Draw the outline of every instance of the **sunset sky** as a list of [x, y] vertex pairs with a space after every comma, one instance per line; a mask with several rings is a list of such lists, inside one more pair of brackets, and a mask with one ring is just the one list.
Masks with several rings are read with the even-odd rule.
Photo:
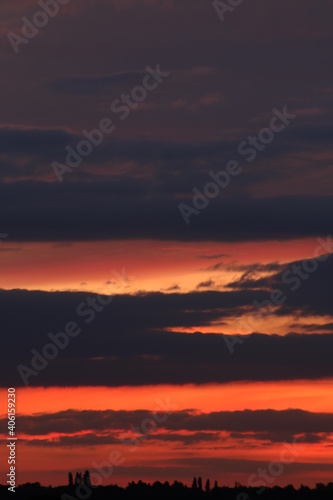
[[[332, 2], [328, 0], [245, 1], [222, 15], [211, 0], [71, 0], [58, 8], [42, 28], [25, 27], [42, 9], [36, 0], [2, 0], [0, 8], [0, 92], [0, 259], [1, 347], [0, 354], [1, 484], [5, 484], [7, 468], [7, 387], [17, 388], [17, 484], [39, 481], [44, 485], [66, 484], [68, 472], [90, 470], [94, 483], [101, 473], [103, 484], [126, 484], [131, 480], [192, 482], [193, 475], [231, 486], [236, 482], [252, 485], [296, 485], [333, 481], [333, 314], [332, 302], [333, 253], [333, 163]], [[282, 473], [258, 479], [258, 471], [287, 454]], [[232, 161], [238, 171], [225, 186], [212, 187], [213, 177], [227, 171]], [[105, 469], [113, 451], [123, 458], [109, 475]], [[80, 155], [80, 143], [90, 135], [89, 153]], [[95, 132], [106, 120], [114, 126], [113, 132]], [[276, 132], [271, 122], [276, 116], [280, 131]]]

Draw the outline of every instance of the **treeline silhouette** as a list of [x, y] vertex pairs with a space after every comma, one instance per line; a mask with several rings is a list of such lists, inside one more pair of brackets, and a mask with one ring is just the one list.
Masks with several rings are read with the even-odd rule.
[[[333, 483], [331, 482], [326, 485], [322, 483], [317, 483], [315, 488], [310, 488], [302, 485], [297, 489], [290, 485], [283, 487], [275, 486], [270, 488], [256, 487], [247, 487], [235, 482], [235, 487], [219, 486], [216, 480], [212, 488], [208, 478], [203, 486], [202, 477], [194, 478], [191, 487], [185, 485], [181, 482], [175, 480], [173, 483], [156, 481], [152, 484], [141, 481], [136, 482], [132, 481], [125, 488], [115, 485], [99, 486], [95, 487], [91, 484], [89, 470], [83, 473], [77, 472], [75, 478], [69, 473], [67, 486], [45, 487], [38, 483], [28, 483], [17, 487], [14, 498], [28, 500], [89, 500], [119, 500], [210, 500], [290, 500], [333, 500]], [[8, 492], [7, 487], [0, 485], [0, 498], [13, 498], [12, 493]]]

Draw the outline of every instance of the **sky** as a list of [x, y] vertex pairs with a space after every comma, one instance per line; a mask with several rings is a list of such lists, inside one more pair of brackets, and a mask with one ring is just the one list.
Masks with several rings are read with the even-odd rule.
[[329, 0], [290, 0], [287, 4], [264, 0], [240, 3], [199, 0], [48, 0], [2, 0], [0, 8], [0, 95], [0, 205], [1, 209], [0, 242], [1, 349], [0, 354], [1, 484], [7, 471], [7, 388], [16, 388], [17, 434], [17, 483], [66, 484], [68, 472], [90, 470], [93, 483], [126, 485], [131, 480], [192, 482], [193, 475], [226, 485], [312, 485], [333, 480], [333, 398], [332, 227], [333, 91], [331, 62], [333, 5]]

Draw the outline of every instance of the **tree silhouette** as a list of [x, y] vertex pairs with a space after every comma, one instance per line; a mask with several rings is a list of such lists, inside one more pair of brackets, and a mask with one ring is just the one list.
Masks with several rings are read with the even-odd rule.
[[75, 484], [78, 485], [82, 484], [82, 474], [78, 472], [76, 472], [75, 480]]
[[198, 480], [198, 488], [201, 492], [202, 490], [202, 479], [199, 475]]
[[74, 485], [73, 476], [72, 472], [69, 472], [68, 477], [68, 484], [71, 488]]
[[[136, 482], [131, 481], [126, 488], [112, 484], [94, 489], [94, 495], [91, 499], [92, 489], [85, 483], [90, 481], [88, 470], [83, 473], [83, 482], [82, 484], [82, 474], [78, 472], [72, 474], [68, 473], [68, 479], [69, 485], [52, 487], [43, 486], [39, 483], [26, 483], [17, 487], [16, 496], [17, 500], [37, 499], [50, 500], [60, 499], [65, 500], [76, 500], [80, 499], [93, 500], [132, 500], [136, 499], [153, 500], [167, 500], [171, 498], [175, 500], [226, 500], [257, 500], [253, 494], [253, 487], [242, 486], [236, 482], [237, 488], [224, 486], [218, 487], [215, 480], [214, 488], [210, 490], [210, 482], [207, 478], [205, 484], [205, 491], [200, 491], [198, 484], [200, 484], [199, 478], [193, 478], [192, 488], [176, 480], [172, 483], [156, 481], [152, 484], [141, 481]], [[302, 486], [298, 489], [291, 485], [283, 488], [275, 484], [272, 488], [266, 487], [263, 500], [332, 500], [333, 482], [326, 485], [319, 483], [314, 487]], [[0, 485], [0, 499], [7, 498], [7, 486]], [[75, 479], [74, 485], [70, 487], [72, 481], [73, 475]]]
[[89, 471], [87, 469], [84, 473], [83, 479], [83, 483], [88, 486], [91, 486], [90, 475]]

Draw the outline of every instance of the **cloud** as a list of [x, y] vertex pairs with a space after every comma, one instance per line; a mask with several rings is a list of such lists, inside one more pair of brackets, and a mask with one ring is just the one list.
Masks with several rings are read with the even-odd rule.
[[[234, 439], [244, 439], [277, 442], [292, 441], [296, 438], [301, 442], [318, 442], [330, 436], [333, 432], [333, 415], [329, 413], [318, 413], [295, 409], [279, 410], [263, 410], [222, 411], [207, 413], [188, 410], [177, 411], [170, 414], [164, 422], [158, 424], [155, 431], [149, 433], [151, 440], [178, 441], [189, 444], [202, 441], [226, 440], [228, 436]], [[153, 419], [154, 414], [146, 410], [121, 411], [107, 410], [102, 411], [92, 410], [68, 410], [50, 414], [20, 415], [20, 432], [28, 436], [39, 436], [31, 444], [41, 444], [46, 441], [56, 445], [77, 445], [116, 444], [125, 439], [133, 438], [132, 426], [140, 426], [145, 419]], [[45, 441], [38, 441], [41, 437]], [[57, 433], [61, 434], [54, 438]]]
[[[280, 290], [285, 298], [284, 303], [278, 307], [275, 313], [280, 315], [287, 314], [293, 314], [296, 310], [304, 316], [318, 315], [326, 315], [330, 316], [332, 311], [330, 300], [330, 285], [328, 276], [331, 276], [333, 271], [333, 259], [332, 255], [327, 254], [325, 261], [316, 261], [315, 267], [311, 267], [310, 258], [303, 261], [297, 261], [281, 265], [279, 270], [271, 275], [259, 278], [251, 276], [252, 272], [246, 272], [240, 279], [227, 286], [231, 289], [260, 291], [260, 305], [265, 301], [270, 300], [270, 292], [276, 290]], [[331, 237], [321, 240], [329, 244], [331, 240]], [[319, 245], [318, 240], [314, 246], [314, 252]], [[311, 272], [304, 272], [310, 265]], [[272, 271], [275, 267], [275, 263], [270, 269]], [[254, 271], [251, 267], [249, 271]]]
[[166, 289], [164, 290], [167, 291], [178, 291], [180, 290], [180, 286], [177, 284], [173, 284], [175, 285], [172, 285]]
[[[333, 332], [333, 323], [320, 324], [316, 324], [314, 323], [312, 324], [303, 324], [302, 327], [302, 331], [317, 332], [328, 331], [329, 333]], [[290, 330], [292, 331], [293, 329], [297, 330], [300, 326], [296, 323], [292, 323], [291, 325], [290, 323]]]
[[110, 87], [121, 84], [125, 84], [132, 87], [132, 86], [138, 84], [135, 82], [142, 80], [146, 73], [138, 70], [139, 71], [130, 71], [116, 72], [109, 75], [101, 76], [78, 76], [50, 81], [46, 84], [46, 88], [54, 92], [74, 94], [86, 94], [91, 95], [108, 91]]
[[[267, 239], [278, 239], [282, 240], [325, 235], [330, 234], [331, 224], [330, 214], [333, 209], [333, 196], [303, 196], [264, 198], [258, 199], [250, 197], [221, 197], [211, 201], [208, 207], [197, 215], [192, 216], [190, 225], [186, 226], [178, 207], [180, 200], [166, 193], [153, 194], [145, 180], [137, 182], [133, 178], [123, 182], [117, 179], [90, 183], [64, 182], [60, 184], [33, 182], [9, 183], [0, 185], [0, 209], [6, 213], [6, 227], [10, 228], [11, 241], [68, 241], [130, 238], [197, 241], [255, 241]], [[188, 203], [191, 204], [191, 200], [182, 199]]]
[[213, 286], [214, 286], [215, 282], [212, 280], [206, 280], [208, 281], [200, 282], [196, 287], [196, 289], [205, 288], [209, 288]]
[[[29, 384], [45, 386], [105, 385], [110, 386], [152, 384], [220, 383], [247, 380], [283, 380], [324, 378], [333, 376], [333, 371], [330, 354], [333, 348], [333, 335], [316, 333], [306, 334], [290, 334], [285, 336], [258, 334], [239, 336], [241, 345], [236, 345], [232, 355], [228, 349], [231, 339], [220, 334], [182, 333], [173, 330], [205, 326], [222, 320], [232, 314], [236, 315], [249, 306], [254, 299], [261, 300], [266, 296], [261, 291], [195, 292], [186, 294], [170, 293], [154, 293], [114, 296], [112, 302], [87, 325], [84, 317], [77, 315], [77, 307], [88, 299], [87, 293], [72, 292], [31, 292], [15, 291], [0, 291], [2, 307], [2, 328], [12, 333], [3, 337], [2, 344], [0, 371], [2, 383], [10, 378], [18, 386], [24, 385], [16, 368], [20, 364], [31, 366], [32, 348], [41, 353], [45, 345], [50, 342], [48, 333], [62, 332], [68, 321], [75, 321], [81, 329], [80, 337], [70, 339], [69, 345], [37, 375], [29, 377]], [[316, 306], [320, 315], [331, 307], [329, 293], [326, 298], [313, 299], [313, 289], [296, 298], [296, 292], [284, 306], [284, 313], [303, 306], [305, 313], [313, 314]]]

